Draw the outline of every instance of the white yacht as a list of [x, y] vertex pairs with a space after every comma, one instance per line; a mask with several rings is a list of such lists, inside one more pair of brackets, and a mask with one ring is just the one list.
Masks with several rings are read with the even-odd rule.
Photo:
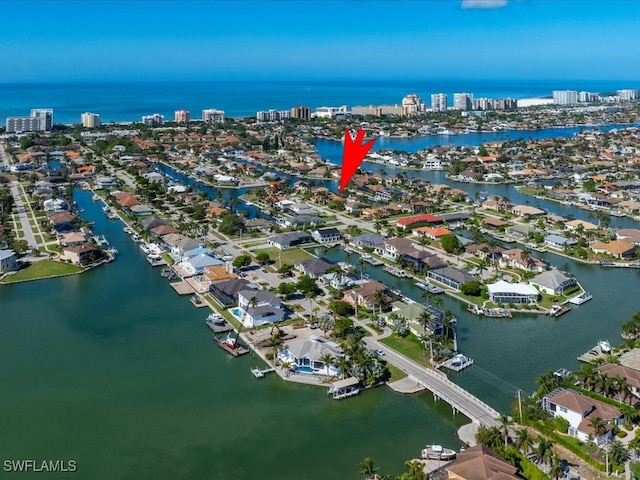
[[600, 349], [602, 353], [606, 354], [610, 353], [612, 349], [610, 343], [606, 340], [599, 340], [598, 342], [598, 346]]

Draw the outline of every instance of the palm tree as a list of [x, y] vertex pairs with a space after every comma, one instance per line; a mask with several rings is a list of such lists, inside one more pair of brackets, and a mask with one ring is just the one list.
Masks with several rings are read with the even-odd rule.
[[320, 357], [320, 362], [321, 360], [324, 364], [326, 369], [326, 375], [327, 381], [329, 378], [329, 369], [334, 363], [334, 359], [333, 355], [327, 352]]
[[534, 442], [533, 438], [529, 432], [527, 428], [522, 428], [517, 430], [516, 431], [516, 437], [515, 444], [518, 449], [522, 451], [525, 455], [529, 453], [533, 446]]
[[384, 304], [386, 306], [387, 301], [387, 297], [384, 290], [381, 289], [374, 292], [374, 300], [379, 306], [380, 316], [382, 316], [382, 309]]
[[539, 436], [537, 440], [538, 444], [536, 448], [535, 455], [537, 460], [542, 462], [546, 464], [550, 462], [554, 454], [553, 449], [553, 442], [544, 438], [544, 437]]
[[374, 462], [370, 457], [365, 457], [359, 465], [359, 469], [358, 473], [364, 476], [365, 479], [371, 479], [376, 473], [380, 469], [377, 467], [375, 467]]
[[609, 445], [609, 453], [612, 463], [619, 464], [623, 464], [627, 460], [629, 452], [619, 440], [613, 440]]
[[504, 445], [506, 449], [508, 443], [509, 437], [509, 427], [512, 423], [512, 422], [508, 415], [504, 414], [501, 414], [499, 418], [500, 426], [499, 426], [501, 433], [504, 438]]
[[291, 361], [285, 360], [283, 361], [281, 361], [280, 364], [281, 369], [285, 372], [285, 376], [287, 377], [290, 375], [291, 371], [293, 365]]
[[364, 258], [360, 257], [359, 258], [357, 262], [360, 268], [360, 280], [362, 280], [363, 276], [363, 271], [365, 262]]
[[592, 363], [587, 363], [582, 365], [580, 371], [578, 372], [578, 376], [581, 381], [584, 388], [587, 389], [592, 390], [596, 383], [597, 373], [596, 365]]
[[[427, 480], [428, 478], [427, 474], [424, 471], [424, 465], [420, 461], [414, 460], [406, 460], [405, 465], [408, 469], [407, 474], [406, 472], [407, 478], [414, 480]], [[404, 474], [401, 478], [405, 478]]]
[[562, 466], [561, 462], [557, 454], [553, 454], [551, 458], [551, 465], [549, 471], [549, 475], [556, 480], [558, 480], [564, 474], [564, 470]]
[[620, 375], [616, 375], [613, 379], [613, 384], [615, 389], [619, 395], [619, 401], [621, 402], [629, 395], [631, 390], [629, 384], [625, 378]]
[[596, 437], [600, 437], [607, 431], [607, 427], [605, 422], [598, 416], [595, 416], [591, 418], [590, 417], [589, 424], [593, 429], [596, 435]]

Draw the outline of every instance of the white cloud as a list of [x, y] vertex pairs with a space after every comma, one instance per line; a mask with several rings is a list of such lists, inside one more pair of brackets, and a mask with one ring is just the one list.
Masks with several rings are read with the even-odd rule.
[[464, 9], [486, 9], [501, 8], [506, 6], [509, 0], [462, 0], [461, 7]]

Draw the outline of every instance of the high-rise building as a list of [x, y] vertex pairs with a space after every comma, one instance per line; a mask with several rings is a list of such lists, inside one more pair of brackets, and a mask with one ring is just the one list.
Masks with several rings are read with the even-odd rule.
[[101, 123], [100, 119], [100, 115], [94, 113], [86, 112], [81, 114], [81, 123], [84, 128], [95, 128], [99, 127]]
[[578, 92], [570, 90], [557, 91], [553, 90], [553, 103], [560, 105], [573, 105], [578, 103]]
[[186, 110], [178, 110], [174, 112], [174, 121], [177, 123], [189, 123], [190, 121], [190, 112]]
[[215, 109], [206, 109], [202, 111], [202, 121], [206, 123], [223, 123], [225, 119], [225, 112], [221, 110]]
[[299, 106], [297, 107], [293, 107], [291, 110], [291, 118], [295, 118], [305, 120], [309, 120], [311, 116], [311, 111], [309, 107], [303, 106]]
[[447, 95], [443, 93], [436, 94], [431, 94], [431, 108], [433, 112], [443, 111], [447, 111]]
[[617, 91], [617, 96], [623, 101], [630, 101], [638, 99], [640, 99], [640, 89], [623, 89]]
[[35, 117], [8, 117], [6, 120], [6, 133], [13, 133], [32, 132], [40, 130], [40, 119]]
[[142, 119], [142, 123], [148, 126], [159, 126], [164, 124], [164, 116], [160, 114], [156, 113], [157, 114], [143, 116]]
[[425, 111], [425, 104], [417, 94], [410, 94], [403, 97], [402, 102], [402, 106], [407, 108], [406, 109], [407, 114], [412, 114], [421, 113]]
[[40, 108], [38, 109], [31, 109], [31, 117], [39, 119], [39, 131], [51, 131], [53, 124], [53, 108]]
[[453, 99], [454, 105], [454, 109], [461, 110], [469, 110], [473, 109], [474, 104], [473, 99], [473, 94], [469, 93], [454, 93]]

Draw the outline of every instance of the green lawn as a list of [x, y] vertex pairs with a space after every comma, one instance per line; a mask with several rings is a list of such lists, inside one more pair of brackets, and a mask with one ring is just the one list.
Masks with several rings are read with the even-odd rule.
[[407, 374], [400, 370], [400, 369], [389, 363], [387, 363], [387, 366], [391, 375], [389, 381], [389, 382], [393, 382], [401, 379], [407, 377]]
[[282, 251], [275, 247], [270, 247], [268, 248], [252, 250], [251, 253], [257, 255], [261, 253], [265, 253], [269, 254], [270, 259], [275, 263], [274, 267], [279, 268], [280, 260], [281, 259], [283, 265], [292, 265], [300, 261], [314, 258], [314, 256], [308, 252], [300, 248], [294, 248]]
[[422, 345], [416, 337], [412, 334], [410, 334], [406, 337], [399, 337], [396, 333], [391, 336], [380, 340], [380, 342], [420, 364], [427, 367], [431, 366], [428, 356], [423, 357], [424, 351]]
[[52, 276], [77, 273], [83, 270], [81, 268], [68, 264], [50, 260], [44, 260], [42, 261], [34, 262], [30, 265], [14, 274], [7, 277], [3, 280], [3, 283], [9, 283], [21, 281], [45, 278]]

